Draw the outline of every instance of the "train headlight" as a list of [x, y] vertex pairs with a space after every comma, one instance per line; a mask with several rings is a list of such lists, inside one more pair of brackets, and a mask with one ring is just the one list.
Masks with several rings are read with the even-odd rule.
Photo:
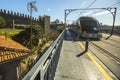
[[102, 33], [98, 33], [98, 35], [102, 35]]
[[102, 37], [102, 33], [98, 33], [98, 36], [101, 37]]
[[83, 31], [83, 33], [86, 33], [86, 31]]

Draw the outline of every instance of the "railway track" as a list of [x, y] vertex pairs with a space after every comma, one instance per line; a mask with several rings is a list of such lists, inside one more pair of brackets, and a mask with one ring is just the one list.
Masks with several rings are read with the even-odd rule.
[[[116, 44], [112, 44], [109, 42], [107, 42], [103, 40], [100, 40], [103, 42], [110, 45], [115, 47], [119, 49], [120, 49], [120, 46], [114, 45]], [[119, 41], [119, 43], [120, 43], [120, 42]]]
[[[116, 40], [112, 38], [109, 38], [109, 40], [120, 43], [120, 40]], [[106, 39], [106, 37], [103, 37], [103, 39]]]
[[110, 40], [120, 43], [120, 41], [113, 39], [110, 38], [109, 40]]
[[[114, 61], [117, 67], [115, 68], [111, 65], [113, 64], [108, 63], [102, 58], [96, 54], [94, 52], [93, 54], [105, 65], [108, 69], [109, 70], [113, 73], [112, 74], [117, 78], [114, 80], [120, 80], [120, 78], [119, 74], [120, 76], [119, 71], [119, 67], [118, 67], [120, 64], [120, 58], [119, 57], [114, 55], [114, 54], [106, 50], [93, 42], [90, 42], [90, 45], [95, 49], [102, 53], [102, 54], [108, 58], [112, 58], [110, 59], [113, 60], [113, 63]], [[105, 62], [104, 63], [104, 61], [105, 61]], [[111, 74], [111, 73], [110, 72], [110, 74]]]
[[104, 52], [104, 55], [105, 53], [108, 57], [109, 56], [119, 63], [120, 63], [120, 58], [119, 58], [113, 54], [103, 48], [92, 42], [90, 42], [93, 46], [94, 47], [98, 50], [98, 49]]

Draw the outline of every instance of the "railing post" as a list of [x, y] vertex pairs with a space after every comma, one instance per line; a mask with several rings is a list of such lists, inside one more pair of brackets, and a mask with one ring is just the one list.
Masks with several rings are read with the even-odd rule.
[[40, 75], [41, 75], [40, 78], [40, 80], [44, 80], [44, 74], [42, 73], [44, 73], [43, 69], [43, 65], [40, 67], [42, 67]]

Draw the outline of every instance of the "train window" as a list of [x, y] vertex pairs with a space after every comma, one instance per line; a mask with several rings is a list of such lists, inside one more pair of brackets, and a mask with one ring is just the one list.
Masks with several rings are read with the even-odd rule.
[[93, 27], [93, 30], [99, 30], [95, 27]]
[[95, 31], [96, 32], [100, 30], [98, 24], [98, 22], [93, 20], [85, 20], [87, 21], [83, 21], [79, 22], [81, 23], [81, 28], [84, 33], [85, 30], [88, 34], [88, 32], [92, 32]]

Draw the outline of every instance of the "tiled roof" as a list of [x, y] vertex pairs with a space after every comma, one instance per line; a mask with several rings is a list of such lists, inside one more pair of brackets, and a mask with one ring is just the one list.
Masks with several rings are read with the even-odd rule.
[[31, 51], [25, 47], [14, 41], [10, 39], [7, 39], [7, 40], [3, 37], [5, 36], [0, 36], [0, 63], [13, 60], [18, 59], [19, 59], [32, 53], [31, 52]]

